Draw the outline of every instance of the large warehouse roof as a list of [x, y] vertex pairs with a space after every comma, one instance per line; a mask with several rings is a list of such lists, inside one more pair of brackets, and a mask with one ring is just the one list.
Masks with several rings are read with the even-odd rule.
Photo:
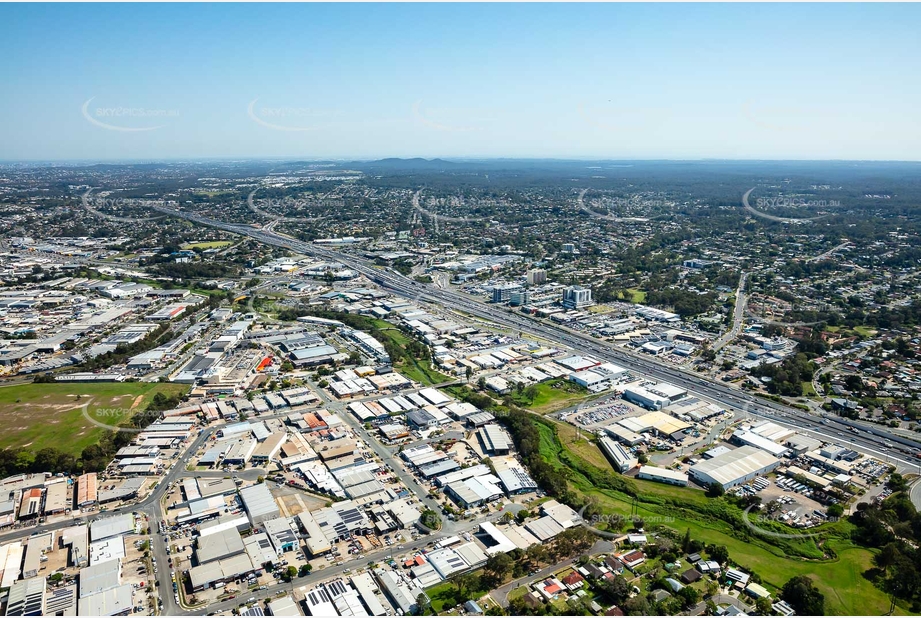
[[644, 430], [655, 429], [664, 434], [670, 434], [690, 428], [691, 425], [666, 413], [659, 411], [653, 411], [632, 419], [644, 427]]
[[539, 541], [544, 542], [556, 536], [565, 529], [550, 516], [545, 516], [525, 524], [525, 529], [534, 535]]
[[737, 449], [694, 465], [690, 468], [691, 475], [704, 480], [710, 480], [720, 483], [725, 487], [733, 485], [740, 479], [772, 468], [779, 464], [779, 460], [768, 453], [752, 446], [743, 446]]
[[486, 521], [480, 524], [480, 531], [491, 538], [494, 544], [486, 548], [485, 553], [488, 555], [493, 555], [497, 553], [505, 553], [516, 548], [516, 545], [491, 522]]
[[114, 588], [79, 598], [79, 615], [94, 616], [110, 616], [123, 614], [131, 610], [133, 603], [133, 585], [125, 583]]
[[239, 493], [251, 522], [260, 517], [276, 516], [280, 513], [277, 505], [267, 486], [262, 483], [241, 489]]
[[624, 472], [636, 466], [638, 461], [635, 456], [621, 445], [610, 438], [606, 436], [598, 436], [598, 443], [602, 450], [609, 458], [616, 467], [619, 472]]
[[90, 525], [90, 537], [92, 541], [96, 541], [135, 531], [135, 520], [133, 515], [129, 513], [95, 520]]
[[482, 440], [486, 447], [490, 451], [507, 451], [510, 447], [510, 441], [506, 433], [501, 429], [499, 425], [493, 424], [484, 425], [480, 430]]
[[640, 467], [638, 474], [638, 478], [647, 478], [651, 480], [655, 480], [667, 482], [678, 482], [686, 485], [688, 480], [687, 474], [681, 472], [670, 468], [663, 468], [645, 465]]
[[198, 546], [196, 554], [199, 563], [203, 564], [241, 553], [244, 551], [244, 544], [240, 535], [236, 528], [231, 528], [221, 532], [205, 536], [200, 536], [198, 540]]
[[121, 561], [117, 559], [82, 568], [79, 573], [79, 597], [84, 597], [102, 592], [118, 587], [121, 583], [120, 579]]
[[756, 447], [778, 458], [783, 456], [789, 452], [789, 448], [781, 445], [767, 438], [750, 431], [741, 430], [737, 430], [732, 434], [733, 439], [742, 444]]

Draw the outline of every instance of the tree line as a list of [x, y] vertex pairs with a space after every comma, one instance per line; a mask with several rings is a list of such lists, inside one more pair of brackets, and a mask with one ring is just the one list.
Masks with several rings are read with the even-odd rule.
[[889, 487], [894, 493], [878, 504], [859, 503], [850, 521], [856, 526], [851, 536], [856, 544], [880, 550], [873, 556], [874, 569], [867, 574], [872, 581], [895, 600], [900, 600], [908, 604], [913, 613], [921, 612], [921, 513], [916, 509], [909, 496], [907, 483], [900, 473], [892, 473], [888, 482]]

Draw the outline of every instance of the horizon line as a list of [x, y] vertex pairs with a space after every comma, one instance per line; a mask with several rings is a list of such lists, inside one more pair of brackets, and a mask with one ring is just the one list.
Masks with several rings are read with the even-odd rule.
[[683, 162], [774, 163], [901, 163], [906, 164], [921, 163], [921, 159], [847, 159], [825, 158], [733, 158], [705, 157], [693, 158], [687, 157], [665, 158], [622, 158], [575, 156], [432, 156], [397, 156], [357, 157], [289, 156], [217, 156], [183, 157], [115, 158], [111, 159], [101, 158], [71, 159], [64, 158], [0, 159], [0, 165], [11, 164], [92, 164], [183, 163], [212, 161], [239, 162], [268, 162], [273, 161], [294, 162], [299, 161], [310, 162], [364, 163], [383, 161], [413, 161], [420, 160], [428, 162], [438, 161], [451, 162], [502, 161], [591, 162], [619, 162], [642, 163]]

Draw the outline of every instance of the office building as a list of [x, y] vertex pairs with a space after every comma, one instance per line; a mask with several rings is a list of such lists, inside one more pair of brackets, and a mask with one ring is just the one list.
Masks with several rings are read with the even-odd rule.
[[580, 286], [570, 286], [564, 290], [562, 303], [565, 308], [577, 310], [592, 305], [592, 296], [591, 289]]

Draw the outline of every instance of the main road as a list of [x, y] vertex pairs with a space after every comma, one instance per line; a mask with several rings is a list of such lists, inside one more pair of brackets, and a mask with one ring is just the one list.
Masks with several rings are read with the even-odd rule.
[[561, 343], [573, 349], [620, 365], [651, 378], [669, 382], [700, 394], [730, 409], [769, 419], [826, 440], [845, 441], [909, 470], [917, 468], [919, 462], [911, 456], [921, 450], [921, 442], [893, 434], [887, 428], [836, 417], [824, 418], [825, 426], [814, 425], [820, 420], [814, 414], [755, 396], [728, 385], [712, 381], [678, 368], [662, 365], [647, 358], [610, 345], [594, 337], [565, 327], [539, 321], [522, 313], [485, 304], [457, 291], [441, 289], [406, 278], [391, 270], [378, 268], [371, 261], [272, 232], [268, 232], [251, 225], [228, 223], [187, 212], [156, 206], [160, 212], [233, 233], [248, 236], [265, 244], [282, 247], [300, 253], [339, 262], [371, 279], [381, 287], [398, 295], [451, 308], [524, 333]]
[[717, 340], [713, 347], [714, 351], [719, 351], [726, 345], [737, 337], [741, 331], [747, 302], [747, 298], [745, 295], [745, 287], [749, 272], [743, 272], [740, 277], [735, 300], [733, 320], [731, 327], [726, 333]]

